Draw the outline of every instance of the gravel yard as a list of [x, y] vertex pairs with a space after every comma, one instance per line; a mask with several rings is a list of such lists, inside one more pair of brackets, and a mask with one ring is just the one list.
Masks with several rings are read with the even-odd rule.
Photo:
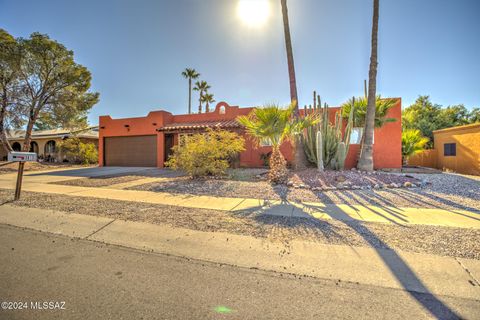
[[127, 174], [123, 175], [109, 175], [94, 177], [52, 182], [52, 184], [86, 187], [105, 187], [117, 184], [129, 182], [147, 178], [174, 178], [179, 177], [184, 175], [181, 173], [166, 169], [144, 169], [137, 172], [131, 172]]
[[129, 175], [124, 176], [104, 176], [92, 178], [82, 178], [71, 180], [60, 181], [52, 183], [53, 184], [73, 186], [88, 187], [103, 187], [121, 183], [129, 182], [145, 178], [141, 176]]
[[[438, 174], [410, 174], [418, 181], [424, 181], [425, 186], [420, 188], [394, 188], [320, 191], [309, 189], [288, 187], [284, 185], [273, 185], [263, 180], [251, 181], [239, 181], [224, 179], [213, 179], [193, 180], [187, 177], [173, 178], [167, 181], [156, 182], [132, 187], [131, 190], [146, 190], [150, 191], [226, 197], [253, 198], [274, 200], [283, 199], [301, 202], [320, 202], [338, 204], [365, 205], [377, 205], [397, 207], [438, 208], [453, 210], [458, 209], [463, 210], [480, 211], [480, 177], [468, 176], [446, 173]], [[404, 177], [398, 174], [384, 174], [390, 176]]]
[[[95, 165], [74, 165], [66, 163], [52, 163], [44, 162], [46, 163], [38, 162], [26, 162], [24, 168], [25, 172], [37, 171], [57, 169], [64, 168], [66, 169], [71, 168], [82, 168], [95, 167]], [[18, 171], [18, 163], [0, 161], [0, 174], [14, 173]]]
[[321, 221], [312, 219], [292, 218], [258, 215], [247, 212], [230, 212], [191, 208], [92, 198], [27, 192], [22, 192], [22, 199], [17, 202], [11, 202], [13, 191], [0, 189], [0, 203], [7, 203], [11, 205], [23, 206], [56, 210], [72, 213], [95, 215], [134, 221], [141, 221], [158, 224], [162, 224], [202, 231], [225, 232], [271, 239], [285, 243], [295, 239], [331, 244], [346, 244], [354, 246], [370, 246], [378, 248], [402, 249], [408, 251], [477, 259], [480, 259], [480, 230], [425, 226], [403, 226], [375, 223], [347, 223], [339, 221]]

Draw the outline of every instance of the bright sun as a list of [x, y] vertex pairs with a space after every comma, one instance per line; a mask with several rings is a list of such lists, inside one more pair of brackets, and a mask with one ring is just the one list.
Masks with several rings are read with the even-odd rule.
[[270, 14], [270, 8], [268, 0], [239, 0], [237, 8], [237, 14], [242, 21], [249, 26], [254, 27], [259, 27], [265, 24]]

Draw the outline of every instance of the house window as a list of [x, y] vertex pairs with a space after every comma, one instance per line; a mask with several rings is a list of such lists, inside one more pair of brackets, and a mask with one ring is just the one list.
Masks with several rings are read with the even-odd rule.
[[45, 145], [45, 154], [52, 154], [56, 152], [56, 146], [55, 141], [51, 140], [49, 140]]
[[226, 109], [225, 106], [221, 106], [219, 109], [219, 114], [225, 114], [226, 113]]
[[[362, 127], [356, 127], [352, 128], [350, 136], [350, 144], [361, 144], [362, 142], [362, 135], [363, 137], [364, 128]], [[372, 143], [374, 143], [374, 135], [373, 138]]]
[[444, 156], [456, 156], [456, 143], [445, 143], [444, 146]]
[[12, 145], [13, 152], [14, 151], [21, 151], [22, 148], [20, 143], [16, 142], [15, 141]]

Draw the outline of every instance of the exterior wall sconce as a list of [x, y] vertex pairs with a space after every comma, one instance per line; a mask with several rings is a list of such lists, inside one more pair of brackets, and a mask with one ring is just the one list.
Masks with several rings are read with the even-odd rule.
[[157, 123], [152, 123], [153, 126], [157, 126]]
[[100, 129], [105, 129], [105, 126], [101, 126]]

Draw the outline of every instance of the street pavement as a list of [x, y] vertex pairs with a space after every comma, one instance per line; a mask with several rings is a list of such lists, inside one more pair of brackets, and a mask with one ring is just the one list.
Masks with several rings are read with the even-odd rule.
[[328, 280], [233, 266], [136, 250], [89, 240], [67, 237], [4, 225], [0, 225], [0, 301], [44, 302], [65, 302], [64, 310], [0, 310], [0, 319], [394, 319], [455, 318], [478, 319], [480, 314], [480, 300], [410, 292], [402, 290], [335, 280]]

